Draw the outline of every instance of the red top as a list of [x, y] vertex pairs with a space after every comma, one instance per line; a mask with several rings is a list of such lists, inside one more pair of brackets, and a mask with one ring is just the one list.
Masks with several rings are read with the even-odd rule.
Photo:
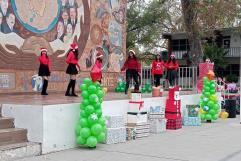
[[39, 58], [40, 64], [48, 65], [49, 71], [51, 71], [51, 62], [49, 58], [50, 57], [47, 57], [45, 53], [43, 53], [39, 56], [38, 60]]
[[78, 63], [78, 59], [76, 59], [74, 53], [71, 51], [70, 51], [66, 59], [66, 63], [70, 64], [74, 64], [78, 66], [79, 70], [80, 69], [80, 65]]
[[154, 60], [152, 63], [152, 74], [163, 74], [163, 72], [165, 64], [163, 61], [158, 61]]
[[93, 82], [98, 81], [96, 80], [101, 80], [102, 76], [102, 72], [101, 67], [102, 69], [102, 62], [101, 61], [97, 59], [94, 65], [91, 70], [90, 74]]
[[177, 63], [173, 63], [171, 60], [168, 64], [168, 60], [165, 65], [166, 68], [168, 69], [172, 69], [177, 70], [179, 67], [179, 65], [177, 61], [175, 62]]
[[136, 60], [132, 58], [130, 58], [126, 60], [123, 67], [122, 66], [121, 71], [124, 71], [126, 69], [134, 69], [138, 71], [139, 72], [141, 72], [141, 67], [140, 63]]

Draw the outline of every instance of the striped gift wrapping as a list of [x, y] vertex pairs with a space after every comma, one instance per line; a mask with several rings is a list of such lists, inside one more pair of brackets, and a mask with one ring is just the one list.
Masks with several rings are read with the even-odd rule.
[[178, 118], [176, 119], [167, 119], [166, 129], [172, 130], [181, 129], [182, 127], [182, 118]]

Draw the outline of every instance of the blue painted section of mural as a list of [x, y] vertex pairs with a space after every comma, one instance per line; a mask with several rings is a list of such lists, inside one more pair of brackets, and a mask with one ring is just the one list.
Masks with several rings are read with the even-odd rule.
[[27, 23], [22, 20], [19, 15], [17, 7], [15, 1], [17, 0], [11, 0], [11, 4], [14, 12], [17, 18], [22, 25], [29, 30], [35, 33], [44, 33], [49, 31], [54, 28], [54, 27], [57, 23], [58, 22], [61, 11], [61, 5], [62, 7], [61, 0], [56, 0], [58, 5], [58, 10], [57, 15], [49, 25], [45, 27], [47, 28], [43, 29], [39, 29], [35, 27], [34, 27]]

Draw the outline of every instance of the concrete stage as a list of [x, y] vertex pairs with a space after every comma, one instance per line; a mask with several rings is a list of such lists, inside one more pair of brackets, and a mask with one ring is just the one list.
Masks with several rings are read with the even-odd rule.
[[[5, 117], [11, 117], [15, 119], [15, 126], [18, 128], [24, 128], [28, 130], [28, 140], [31, 142], [41, 143], [42, 154], [68, 149], [76, 147], [75, 138], [75, 126], [79, 119], [79, 115], [80, 111], [79, 106], [81, 101], [81, 97], [66, 97], [62, 94], [58, 94], [50, 93], [50, 96], [32, 95], [10, 95], [0, 96], [0, 101], [2, 105], [2, 115]], [[102, 106], [104, 116], [113, 115], [123, 115], [126, 120], [127, 115], [128, 103], [129, 101], [127, 96], [122, 93], [108, 93], [105, 97]], [[154, 107], [158, 106], [165, 107], [166, 97], [151, 97], [151, 94], [143, 94], [144, 108], [149, 112], [150, 107]], [[182, 108], [189, 104], [199, 104], [200, 94], [188, 94], [185, 92], [181, 92], [180, 96], [181, 100], [181, 106]]]

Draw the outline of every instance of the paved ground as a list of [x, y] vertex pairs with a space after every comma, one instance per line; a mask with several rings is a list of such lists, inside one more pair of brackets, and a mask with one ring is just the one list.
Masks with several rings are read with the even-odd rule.
[[151, 135], [150, 137], [121, 144], [109, 145], [99, 144], [97, 149], [93, 150], [82, 148], [69, 150], [51, 154], [32, 158], [23, 159], [18, 161], [62, 161], [241, 161], [241, 124], [239, 123], [239, 119], [229, 119], [227, 120], [220, 120], [214, 123], [206, 123], [199, 127], [185, 127], [179, 130], [166, 132], [161, 134]]

